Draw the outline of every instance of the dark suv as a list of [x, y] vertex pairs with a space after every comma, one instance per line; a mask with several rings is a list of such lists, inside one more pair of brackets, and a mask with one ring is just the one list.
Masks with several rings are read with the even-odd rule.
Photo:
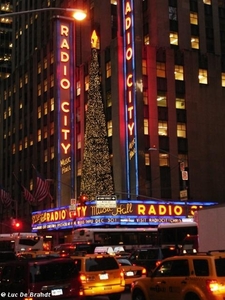
[[175, 248], [176, 247], [168, 247], [164, 248], [160, 247], [151, 247], [149, 248], [143, 248], [135, 250], [129, 257], [129, 260], [134, 264], [142, 266], [146, 268], [148, 275], [149, 275], [154, 268], [164, 259], [178, 254]]
[[52, 259], [36, 259], [18, 260], [2, 263], [0, 263], [0, 294], [6, 299], [13, 297], [17, 299], [23, 300], [27, 299], [31, 300], [42, 299], [53, 299], [68, 300], [66, 299], [80, 300], [84, 299], [82, 286], [81, 284], [79, 272], [75, 265], [73, 260], [69, 258], [56, 258]]

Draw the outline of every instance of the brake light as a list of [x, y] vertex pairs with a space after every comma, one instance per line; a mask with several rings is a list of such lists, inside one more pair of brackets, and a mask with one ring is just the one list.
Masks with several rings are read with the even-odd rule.
[[81, 274], [80, 277], [80, 279], [82, 283], [86, 283], [87, 281], [87, 276], [83, 274]]
[[142, 275], [146, 275], [147, 273], [147, 271], [144, 267], [142, 270]]

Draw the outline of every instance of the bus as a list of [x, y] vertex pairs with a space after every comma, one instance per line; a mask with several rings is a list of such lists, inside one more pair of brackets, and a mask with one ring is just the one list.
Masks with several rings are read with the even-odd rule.
[[0, 234], [0, 251], [12, 251], [16, 253], [24, 251], [37, 250], [43, 250], [43, 238], [42, 236], [38, 236], [37, 233], [12, 233], [8, 234]]
[[138, 248], [142, 246], [151, 246], [156, 245], [157, 241], [157, 227], [153, 228], [82, 228], [74, 230], [72, 238], [72, 242], [81, 244], [82, 243], [89, 243], [101, 246], [112, 246], [116, 247], [119, 246], [123, 246], [124, 250], [129, 251]]
[[195, 222], [180, 222], [178, 223], [163, 223], [158, 225], [158, 242], [161, 247], [167, 247], [174, 246], [181, 250], [182, 247], [184, 242], [187, 237], [188, 236], [197, 237], [198, 235], [198, 230], [197, 223]]

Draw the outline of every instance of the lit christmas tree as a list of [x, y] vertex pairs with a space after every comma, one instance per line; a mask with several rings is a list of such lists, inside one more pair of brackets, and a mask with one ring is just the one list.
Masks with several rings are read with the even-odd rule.
[[98, 58], [97, 45], [98, 45], [96, 33], [94, 32], [95, 41], [92, 37], [92, 54], [89, 71], [89, 84], [88, 99], [86, 115], [85, 141], [83, 162], [81, 178], [81, 194], [86, 195], [89, 200], [94, 200], [99, 195], [112, 195], [114, 192], [113, 181], [111, 171], [108, 142], [106, 124], [100, 87], [99, 65]]

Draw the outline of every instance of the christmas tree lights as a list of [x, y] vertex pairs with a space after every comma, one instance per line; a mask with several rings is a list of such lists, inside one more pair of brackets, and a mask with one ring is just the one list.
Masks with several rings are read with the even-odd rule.
[[96, 48], [92, 48], [92, 54], [89, 71], [89, 84], [88, 99], [86, 115], [85, 141], [81, 180], [81, 194], [86, 195], [89, 200], [94, 200], [99, 195], [112, 195], [114, 191], [110, 160], [105, 116], [100, 88], [100, 81], [99, 70], [98, 53]]

